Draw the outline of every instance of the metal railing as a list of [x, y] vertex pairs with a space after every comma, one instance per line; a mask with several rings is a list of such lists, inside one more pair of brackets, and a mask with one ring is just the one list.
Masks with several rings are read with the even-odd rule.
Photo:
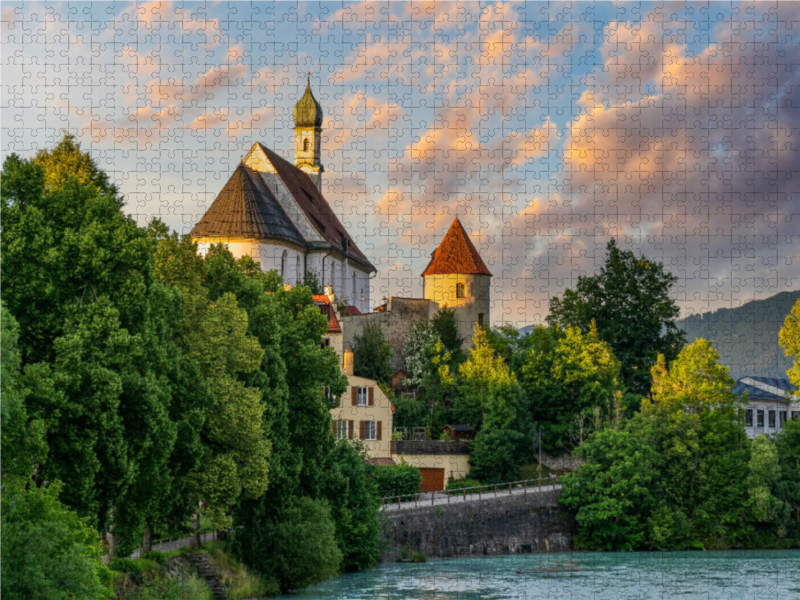
[[[542, 490], [543, 482], [545, 487], [558, 485], [559, 477], [551, 474], [546, 477], [494, 484], [488, 484], [444, 491], [430, 492], [430, 505], [434, 506], [436, 500], [441, 500], [440, 504], [444, 504], [445, 496], [447, 505], [451, 503], [451, 497], [455, 497], [461, 501], [466, 501], [467, 494], [473, 495], [477, 494], [479, 500], [483, 499], [485, 490], [489, 492], [487, 497], [498, 497], [498, 489], [502, 495], [512, 495], [515, 489], [525, 494]], [[389, 506], [400, 508], [413, 502], [415, 507], [419, 506], [419, 499], [423, 492], [418, 493], [387, 497], [381, 499], [382, 510]]]

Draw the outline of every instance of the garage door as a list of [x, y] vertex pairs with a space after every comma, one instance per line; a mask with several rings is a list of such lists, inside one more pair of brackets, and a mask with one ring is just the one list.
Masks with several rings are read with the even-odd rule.
[[431, 492], [444, 490], [444, 468], [419, 468], [422, 476], [421, 492]]

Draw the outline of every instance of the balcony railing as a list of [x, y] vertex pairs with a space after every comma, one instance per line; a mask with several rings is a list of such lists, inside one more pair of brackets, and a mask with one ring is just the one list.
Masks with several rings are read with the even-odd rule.
[[470, 445], [468, 441], [452, 441], [430, 440], [424, 441], [414, 440], [391, 441], [391, 452], [394, 454], [468, 454], [470, 450]]

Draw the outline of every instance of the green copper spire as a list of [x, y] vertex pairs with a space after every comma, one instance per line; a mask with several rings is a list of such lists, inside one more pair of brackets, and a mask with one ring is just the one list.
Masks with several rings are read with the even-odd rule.
[[318, 128], [322, 126], [323, 114], [321, 106], [314, 97], [310, 89], [310, 71], [308, 75], [307, 87], [303, 96], [295, 106], [293, 112], [295, 127], [311, 127]]

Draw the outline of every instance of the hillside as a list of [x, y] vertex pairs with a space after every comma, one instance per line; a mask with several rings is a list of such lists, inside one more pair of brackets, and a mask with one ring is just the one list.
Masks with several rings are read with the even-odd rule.
[[[737, 379], [748, 375], [786, 378], [786, 372], [791, 366], [791, 359], [787, 358], [778, 343], [778, 334], [787, 316], [800, 296], [800, 291], [782, 292], [767, 299], [748, 302], [739, 307], [730, 309], [725, 308], [684, 318], [678, 321], [678, 326], [687, 332], [687, 342], [691, 342], [700, 337], [711, 340], [720, 354], [722, 364], [730, 367], [732, 378]], [[531, 325], [518, 330], [523, 334], [528, 333], [535, 326]]]
[[712, 340], [721, 357], [720, 363], [730, 367], [732, 376], [736, 379], [747, 375], [786, 378], [786, 372], [791, 366], [791, 359], [786, 357], [778, 342], [778, 334], [787, 316], [800, 296], [800, 290], [789, 292], [782, 292], [764, 300], [752, 301], [734, 309], [721, 309], [711, 312], [694, 315], [678, 321], [678, 325], [687, 332], [687, 341], [690, 342], [699, 337]]

